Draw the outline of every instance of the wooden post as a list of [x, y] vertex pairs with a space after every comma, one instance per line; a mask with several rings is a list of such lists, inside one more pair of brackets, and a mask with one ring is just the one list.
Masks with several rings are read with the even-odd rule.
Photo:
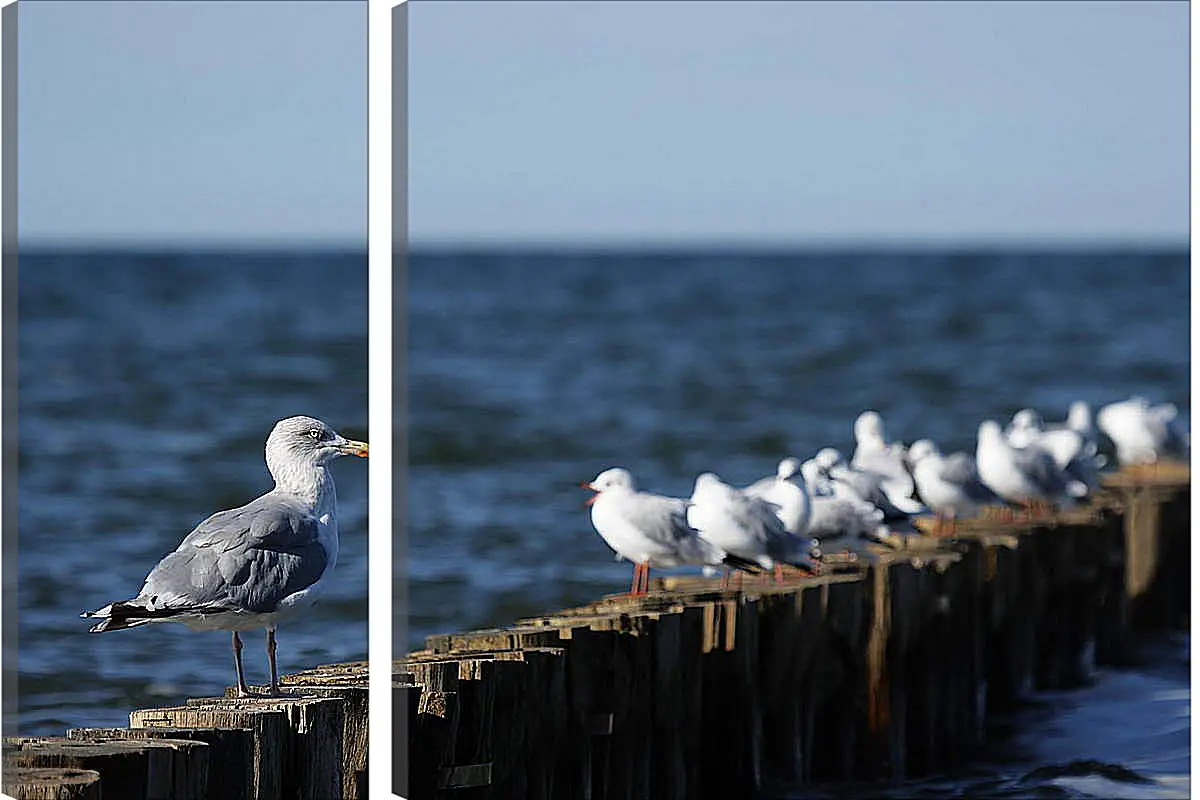
[[3, 793], [18, 800], [101, 800], [100, 789], [100, 774], [94, 770], [83, 770], [68, 768], [26, 768], [5, 769], [4, 776]]
[[[367, 800], [368, 692], [367, 662], [356, 662], [347, 664], [324, 665], [298, 673], [282, 676], [281, 683], [284, 690], [297, 697], [333, 698], [342, 702], [344, 709], [341, 750], [342, 794], [343, 800]], [[236, 689], [228, 686], [225, 697], [236, 698]], [[267, 687], [252, 686], [251, 691], [265, 692]]]
[[6, 765], [21, 768], [70, 768], [80, 770], [93, 770], [100, 774], [103, 796], [135, 800], [205, 800], [208, 763], [207, 745], [203, 743], [170, 739], [137, 742], [116, 740], [100, 742], [76, 741], [54, 737], [16, 740], [5, 756]]
[[130, 713], [131, 728], [166, 727], [189, 728], [247, 728], [254, 733], [253, 786], [255, 800], [325, 800], [338, 797], [342, 793], [341, 751], [344, 717], [342, 704], [337, 700], [321, 698], [279, 699], [278, 698], [203, 698], [192, 700], [185, 706], [140, 710]]
[[253, 796], [253, 780], [254, 736], [252, 730], [241, 728], [191, 728], [158, 727], [154, 728], [83, 728], [67, 730], [67, 737], [72, 740], [93, 741], [165, 739], [177, 739], [203, 742], [209, 747], [209, 769], [204, 797], [212, 799], [235, 800], [250, 800]]

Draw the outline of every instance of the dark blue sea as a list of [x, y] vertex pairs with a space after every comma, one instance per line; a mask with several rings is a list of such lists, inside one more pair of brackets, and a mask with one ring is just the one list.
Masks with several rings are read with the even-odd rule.
[[[273, 486], [263, 460], [264, 441], [277, 419], [298, 414], [317, 415], [351, 438], [367, 438], [367, 268], [364, 254], [310, 253], [181, 253], [21, 254], [19, 258], [18, 359], [18, 686], [21, 733], [61, 734], [66, 727], [128, 725], [128, 711], [221, 692], [235, 678], [228, 634], [163, 624], [92, 635], [78, 613], [136, 595], [148, 570], [208, 514], [247, 502]], [[333, 466], [339, 498], [340, 555], [326, 593], [307, 616], [284, 623], [278, 633], [281, 672], [367, 656], [367, 462], [344, 458]], [[244, 633], [247, 680], [262, 684], [268, 675], [263, 633]]]
[[[425, 251], [410, 255], [407, 282], [409, 647], [431, 633], [503, 624], [626, 589], [631, 567], [617, 562], [590, 526], [578, 484], [610, 466], [626, 466], [647, 490], [686, 497], [697, 474], [710, 469], [740, 485], [771, 473], [785, 454], [807, 458], [827, 444], [851, 451], [853, 419], [866, 407], [880, 410], [894, 439], [933, 438], [944, 450], [972, 449], [978, 422], [1033, 406], [1049, 421], [1061, 421], [1076, 398], [1098, 406], [1137, 394], [1178, 404], [1186, 425], [1189, 405], [1189, 255], [1185, 249], [1150, 251], [675, 252]], [[1189, 660], [1187, 639], [1164, 639], [1141, 668], [1100, 671], [1092, 688], [1040, 698], [1005, 759], [972, 773], [897, 787], [890, 796], [1187, 797]], [[1148, 779], [1148, 783], [1113, 780], [1110, 762]]]
[[[1032, 405], [1053, 421], [1078, 397], [1100, 405], [1135, 393], [1189, 407], [1188, 253], [1162, 252], [476, 253], [446, 251], [413, 254], [407, 284], [409, 647], [430, 633], [499, 624], [622, 590], [630, 577], [591, 529], [577, 483], [616, 463], [626, 466], [652, 491], [686, 495], [697, 472], [711, 469], [738, 484], [769, 474], [784, 453], [806, 457], [828, 443], [849, 450], [853, 417], [866, 406], [880, 409], [896, 439], [934, 438], [945, 448], [970, 448], [977, 422]], [[367, 439], [366, 263], [361, 254], [21, 254], [19, 275], [19, 688], [21, 732], [52, 734], [72, 726], [126, 724], [128, 711], [220, 691], [233, 680], [227, 634], [163, 625], [93, 636], [78, 613], [136, 593], [147, 570], [209, 512], [243, 503], [271, 486], [262, 458], [263, 439], [277, 418], [301, 412], [322, 417], [349, 435]], [[1005, 759], [966, 773], [894, 788], [891, 796], [1187, 797], [1189, 657], [1187, 638], [1164, 638], [1134, 670], [1099, 669], [1092, 688], [1039, 697], [1005, 739]], [[282, 671], [366, 655], [366, 467], [362, 461], [336, 463], [342, 531], [341, 555], [328, 592], [308, 616], [279, 629]], [[249, 635], [245, 655], [251, 681], [266, 674], [261, 635]], [[1118, 764], [1151, 782], [1133, 783], [1093, 764]]]

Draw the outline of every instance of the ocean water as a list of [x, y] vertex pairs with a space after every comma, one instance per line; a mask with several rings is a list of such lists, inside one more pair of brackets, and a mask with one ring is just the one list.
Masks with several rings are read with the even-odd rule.
[[[866, 406], [880, 409], [897, 439], [932, 437], [945, 448], [970, 448], [978, 421], [1032, 405], [1054, 421], [1079, 397], [1100, 405], [1138, 393], [1188, 409], [1188, 252], [478, 253], [414, 253], [408, 268], [409, 481], [405, 508], [410, 647], [431, 633], [504, 623], [625, 589], [630, 576], [591, 529], [577, 484], [611, 465], [626, 465], [650, 490], [686, 496], [697, 472], [710, 469], [739, 484], [769, 474], [784, 453], [807, 457], [828, 443], [850, 450], [853, 417]], [[147, 570], [209, 512], [245, 502], [271, 485], [260, 452], [273, 421], [296, 412], [321, 416], [349, 435], [366, 438], [366, 265], [361, 254], [22, 254], [20, 267], [19, 386], [19, 693], [22, 734], [55, 734], [70, 726], [126, 724], [128, 710], [221, 691], [233, 678], [227, 634], [165, 625], [92, 636], [78, 613], [136, 593]], [[1136, 669], [1100, 669], [1091, 688], [1039, 698], [1012, 726], [1003, 758], [955, 775], [859, 792], [859, 796], [996, 796], [1187, 797], [1187, 639], [1164, 639]], [[280, 628], [280, 669], [364, 658], [366, 651], [366, 468], [345, 459], [336, 465], [343, 541], [335, 579], [310, 616]], [[266, 676], [261, 635], [250, 634], [244, 656], [251, 681]]]
[[992, 721], [980, 758], [949, 773], [895, 783], [820, 786], [789, 796], [786, 800], [831, 800], [848, 797], [887, 800], [947, 800], [963, 797], [1005, 800], [1023, 798], [1072, 798], [1078, 800], [1149, 800], [1190, 797], [1190, 637], [1185, 633], [1168, 634], [1143, 644], [1135, 666], [1094, 670], [1089, 685], [1075, 690], [1035, 693], [1017, 711]]
[[[1154, 251], [675, 252], [427, 251], [410, 254], [407, 279], [408, 477], [406, 508], [409, 647], [419, 647], [426, 634], [498, 625], [628, 588], [631, 566], [617, 562], [591, 527], [578, 483], [613, 465], [627, 466], [646, 490], [686, 497], [697, 474], [710, 469], [739, 486], [771, 473], [782, 456], [809, 457], [826, 444], [851, 452], [853, 418], [866, 407], [880, 410], [894, 439], [933, 438], [944, 450], [973, 449], [978, 422], [1030, 406], [1057, 422], [1076, 398], [1100, 406], [1136, 394], [1178, 404], [1186, 425], [1189, 405], [1189, 266], [1187, 249]], [[1016, 756], [1016, 767], [989, 766], [974, 796], [1110, 796], [1112, 779], [1084, 764], [1079, 775], [1038, 774], [1021, 786], [1011, 785], [1039, 767], [1088, 762], [1115, 763], [1157, 781], [1136, 788], [1178, 797], [1186, 772], [1187, 689], [1186, 655], [1167, 653], [1130, 672], [1100, 671], [1095, 687], [1044, 706], [1075, 750], [1058, 752], [1039, 739]], [[1162, 742], [1169, 760], [1155, 767], [1124, 753], [1091, 748], [1107, 744], [1103, 724], [1138, 741]], [[946, 786], [908, 783], [896, 791], [959, 797], [968, 779], [955, 775]], [[1148, 696], [1163, 716], [1143, 714]], [[1088, 720], [1074, 734], [1071, 719]]]
[[[363, 254], [83, 253], [54, 255], [21, 252], [19, 265], [18, 388], [18, 666], [19, 724], [22, 734], [61, 734], [66, 727], [127, 725], [128, 711], [221, 692], [235, 680], [229, 638], [226, 632], [193, 632], [180, 625], [156, 625], [96, 635], [78, 614], [136, 594], [148, 570], [208, 514], [245, 503], [272, 486], [263, 458], [264, 439], [278, 419], [299, 413], [320, 417], [353, 438], [367, 438], [367, 267]], [[333, 466], [339, 496], [340, 554], [328, 591], [307, 616], [284, 623], [278, 631], [280, 670], [286, 672], [332, 662], [365, 658], [367, 649], [366, 462], [344, 458]], [[264, 633], [243, 634], [247, 680], [263, 683], [267, 676]]]

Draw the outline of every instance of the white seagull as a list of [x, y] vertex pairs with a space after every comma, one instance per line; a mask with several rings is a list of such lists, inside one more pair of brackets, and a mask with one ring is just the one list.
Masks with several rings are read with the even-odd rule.
[[745, 488], [745, 492], [751, 496], [760, 498], [776, 506], [776, 513], [790, 534], [803, 535], [808, 532], [811, 513], [811, 500], [806, 486], [803, 480], [797, 481], [793, 479], [798, 475], [800, 464], [797, 459], [788, 457], [780, 460], [776, 475], [765, 477]]
[[933, 442], [922, 438], [909, 447], [909, 456], [918, 493], [923, 501], [938, 517], [938, 530], [942, 531], [942, 520], [949, 519], [952, 531], [955, 519], [962, 516], [972, 516], [978, 513], [980, 506], [999, 501], [996, 495], [981, 482], [974, 458], [966, 453], [955, 453], [944, 457]]
[[806, 537], [790, 534], [777, 514], [775, 504], [750, 495], [723, 482], [714, 473], [702, 473], [696, 480], [688, 512], [688, 520], [701, 536], [729, 553], [756, 564], [766, 570], [773, 570], [777, 581], [782, 580], [781, 565], [786, 563], [816, 572], [817, 568], [815, 561], [820, 555], [818, 543]]
[[905, 464], [906, 449], [901, 443], [889, 443], [886, 438], [884, 423], [880, 414], [875, 411], [869, 410], [860, 414], [854, 424], [856, 447], [850, 462], [851, 466], [862, 471], [873, 472], [883, 477], [883, 489], [893, 501], [897, 498], [910, 499], [914, 492], [914, 481]]
[[1187, 458], [1189, 450], [1188, 436], [1176, 422], [1177, 410], [1173, 404], [1163, 404], [1152, 406], [1144, 398], [1135, 397], [1130, 399], [1103, 407], [1097, 414], [1097, 426], [1114, 442], [1118, 462], [1122, 465], [1143, 464], [1154, 464], [1164, 457]]
[[983, 483], [1002, 499], [1028, 508], [1035, 504], [1048, 502], [1070, 506], [1073, 498], [1086, 494], [1087, 487], [1077, 481], [1067, 479], [1059, 469], [1049, 453], [1034, 445], [1024, 448], [1013, 447], [1004, 436], [998, 423], [988, 419], [979, 426], [976, 456], [978, 473]]

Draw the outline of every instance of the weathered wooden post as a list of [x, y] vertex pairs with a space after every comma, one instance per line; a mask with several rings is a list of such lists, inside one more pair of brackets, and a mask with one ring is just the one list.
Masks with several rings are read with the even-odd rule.
[[3, 786], [3, 793], [18, 800], [101, 800], [100, 789], [100, 774], [93, 770], [83, 770], [68, 768], [32, 768], [22, 767], [6, 770]]

